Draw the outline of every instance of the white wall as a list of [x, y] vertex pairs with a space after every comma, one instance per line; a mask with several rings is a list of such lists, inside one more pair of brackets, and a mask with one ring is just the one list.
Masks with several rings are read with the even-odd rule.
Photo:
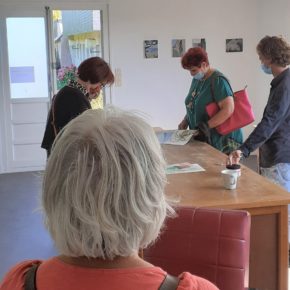
[[[235, 0], [201, 1], [179, 0], [139, 1], [123, 0], [110, 0], [110, 32], [111, 61], [114, 68], [120, 68], [122, 73], [122, 86], [114, 88], [113, 97], [113, 102], [122, 107], [142, 110], [150, 114], [152, 125], [167, 128], [175, 128], [185, 114], [184, 99], [190, 86], [191, 78], [188, 72], [182, 69], [180, 63], [180, 58], [172, 58], [170, 49], [171, 39], [177, 38], [186, 39], [187, 50], [191, 45], [192, 38], [206, 38], [208, 52], [211, 65], [225, 73], [231, 81], [234, 89], [239, 89], [248, 84], [250, 96], [255, 96], [257, 88], [253, 73], [257, 74], [259, 70], [259, 63], [255, 51], [255, 46], [257, 42], [257, 12], [256, 1], [250, 0], [239, 1]], [[159, 39], [159, 59], [143, 59], [143, 41], [147, 39]], [[225, 53], [225, 38], [244, 38], [244, 53]]]
[[[137, 0], [107, 0], [100, 2], [95, 0], [95, 3], [108, 3], [109, 7], [110, 41], [110, 56], [112, 68], [121, 70], [121, 86], [115, 86], [112, 90], [112, 97], [113, 103], [122, 107], [141, 110], [148, 114], [151, 125], [166, 128], [175, 128], [185, 113], [184, 100], [190, 85], [191, 79], [190, 74], [181, 68], [179, 58], [172, 58], [170, 49], [171, 39], [176, 38], [186, 38], [186, 48], [190, 47], [192, 38], [206, 38], [207, 48], [212, 66], [224, 72], [231, 80], [233, 88], [237, 90], [247, 84], [250, 97], [252, 101], [257, 121], [260, 119], [268, 96], [270, 78], [261, 72], [260, 65], [255, 48], [258, 41], [266, 34], [283, 34], [290, 40], [289, 29], [290, 13], [288, 0], [222, 0], [210, 1], [182, 0], [149, 0], [145, 1]], [[159, 39], [159, 59], [143, 59], [143, 41], [147, 39]], [[225, 53], [225, 38], [244, 38], [244, 53]], [[42, 6], [59, 3], [79, 3], [79, 1], [64, 0], [60, 1], [31, 1], [1, 0], [2, 4], [6, 4], [17, 9], [17, 2], [37, 3]], [[246, 135], [251, 131], [252, 125], [246, 129]]]

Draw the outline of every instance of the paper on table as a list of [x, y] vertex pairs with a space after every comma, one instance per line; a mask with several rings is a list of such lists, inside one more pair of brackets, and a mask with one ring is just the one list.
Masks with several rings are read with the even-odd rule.
[[193, 137], [191, 136], [195, 136], [198, 134], [198, 130], [166, 130], [162, 131], [156, 132], [157, 137], [161, 145], [162, 144], [182, 145], [184, 145], [189, 142], [189, 140]]
[[184, 163], [180, 163], [169, 165], [167, 166], [166, 170], [166, 174], [171, 174], [188, 173], [205, 171], [204, 167], [203, 169], [199, 164], [193, 164], [186, 162]]

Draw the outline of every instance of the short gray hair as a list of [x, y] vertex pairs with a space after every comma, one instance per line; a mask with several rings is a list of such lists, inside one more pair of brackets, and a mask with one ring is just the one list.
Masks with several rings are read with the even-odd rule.
[[51, 155], [48, 160], [43, 183], [42, 203], [45, 216], [45, 222], [54, 240], [57, 247], [62, 254], [75, 257], [79, 256], [108, 258], [112, 259], [116, 256], [128, 256], [151, 243], [157, 238], [163, 223], [168, 213], [173, 213], [173, 209], [169, 205], [164, 194], [164, 189], [166, 181], [165, 168], [165, 163], [160, 146], [152, 128], [140, 117], [132, 112], [125, 111], [111, 107], [101, 110], [88, 110], [73, 120], [60, 132], [55, 141]]

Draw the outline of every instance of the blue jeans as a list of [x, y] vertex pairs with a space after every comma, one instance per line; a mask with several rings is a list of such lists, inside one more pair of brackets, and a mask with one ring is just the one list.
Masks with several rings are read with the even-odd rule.
[[[260, 168], [261, 172], [261, 175], [265, 177], [274, 183], [279, 185], [289, 192], [290, 192], [290, 163], [279, 163], [269, 168]], [[288, 205], [288, 239], [290, 245], [290, 205]]]
[[274, 183], [279, 185], [289, 192], [290, 192], [290, 163], [279, 163], [269, 168], [260, 168], [261, 171], [261, 175], [265, 177]]

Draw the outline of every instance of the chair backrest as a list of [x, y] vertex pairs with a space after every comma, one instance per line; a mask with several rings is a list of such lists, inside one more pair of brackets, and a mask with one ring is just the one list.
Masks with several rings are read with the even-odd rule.
[[162, 234], [154, 245], [144, 250], [143, 255], [144, 259], [153, 264], [162, 268], [172, 275], [178, 275], [182, 272], [187, 271], [204, 278], [212, 282], [221, 290], [244, 290], [248, 285], [249, 252], [250, 236], [250, 216], [248, 212], [240, 210], [212, 209], [206, 208], [180, 208], [177, 209], [178, 216], [173, 219], [168, 219]]

